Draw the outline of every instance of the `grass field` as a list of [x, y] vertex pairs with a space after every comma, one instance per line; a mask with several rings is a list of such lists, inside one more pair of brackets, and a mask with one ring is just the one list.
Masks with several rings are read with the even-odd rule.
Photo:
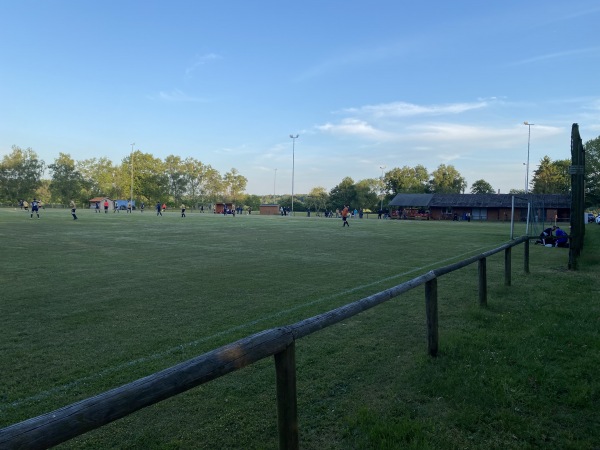
[[[99, 214], [79, 209], [79, 221], [73, 221], [68, 210], [42, 210], [40, 220], [10, 208], [0, 210], [1, 259], [0, 428], [63, 406], [150, 374], [260, 330], [295, 322], [375, 293], [431, 270], [499, 246], [509, 238], [509, 224], [488, 223], [351, 220], [347, 229], [336, 219], [247, 215], [237, 217], [192, 213], [182, 219], [176, 210], [158, 218], [151, 212]], [[522, 245], [513, 251], [513, 286], [504, 287], [502, 254], [488, 260], [488, 309], [477, 305], [477, 265], [440, 278], [440, 357], [427, 358], [423, 290], [419, 289], [297, 342], [300, 447], [325, 449], [372, 448], [598, 448], [600, 427], [597, 371], [600, 364], [598, 250], [600, 227], [588, 224], [587, 244], [580, 272], [567, 272], [567, 250], [531, 246], [531, 275], [522, 274]], [[278, 448], [273, 360], [268, 359], [63, 444], [63, 448]]]

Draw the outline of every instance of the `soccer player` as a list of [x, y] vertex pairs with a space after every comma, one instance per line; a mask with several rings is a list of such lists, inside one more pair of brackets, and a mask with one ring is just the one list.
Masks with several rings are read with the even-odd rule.
[[186, 209], [185, 203], [184, 205], [182, 202], [181, 207], [181, 217], [186, 217], [185, 213]]
[[343, 209], [342, 212], [343, 226], [350, 226], [347, 220], [349, 213], [349, 208], [346, 204]]
[[70, 203], [71, 213], [72, 215], [74, 220], [76, 220], [78, 219], [76, 215], [76, 205], [74, 201], [72, 199]]
[[33, 218], [33, 213], [35, 212], [37, 216], [38, 220], [40, 218], [39, 213], [39, 202], [35, 197], [31, 203], [31, 213], [30, 218]]

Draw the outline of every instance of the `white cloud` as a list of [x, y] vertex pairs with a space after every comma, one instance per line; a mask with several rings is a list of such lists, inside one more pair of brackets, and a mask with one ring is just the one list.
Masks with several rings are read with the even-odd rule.
[[175, 89], [169, 92], [160, 91], [158, 95], [157, 99], [170, 102], [202, 102], [206, 100], [191, 96], [178, 89]]
[[360, 114], [368, 114], [378, 118], [389, 117], [404, 117], [425, 115], [436, 116], [434, 115], [457, 114], [472, 110], [484, 108], [488, 106], [488, 102], [483, 100], [473, 103], [460, 103], [436, 105], [418, 105], [405, 102], [397, 102], [375, 105], [368, 105], [357, 108], [350, 108], [343, 111], [347, 113]]
[[318, 77], [328, 73], [337, 71], [345, 67], [352, 65], [358, 65], [371, 64], [380, 61], [398, 57], [406, 53], [416, 46], [412, 43], [400, 41], [367, 48], [354, 49], [345, 53], [330, 58], [303, 71], [297, 76], [296, 81], [303, 81], [309, 79]]
[[429, 124], [420, 124], [409, 127], [410, 134], [406, 136], [415, 139], [425, 139], [431, 141], [452, 141], [489, 140], [514, 136], [516, 132], [515, 128], [504, 129], [500, 128], [489, 128], [452, 123], [431, 123]]
[[317, 126], [317, 129], [323, 132], [329, 133], [333, 135], [345, 135], [358, 136], [373, 140], [388, 140], [392, 138], [393, 134], [377, 129], [365, 121], [356, 119], [349, 118], [343, 120], [338, 124], [334, 124], [328, 123], [323, 125]]
[[200, 67], [208, 63], [223, 58], [219, 55], [214, 53], [208, 53], [208, 54], [197, 56], [195, 57], [193, 62], [189, 67], [185, 69], [185, 77], [191, 77], [194, 72]]
[[542, 61], [565, 58], [576, 55], [580, 55], [591, 54], [600, 52], [600, 47], [590, 47], [592, 48], [575, 49], [564, 51], [535, 56], [530, 58], [518, 61], [513, 62], [508, 64], [508, 66], [516, 66], [530, 64]]

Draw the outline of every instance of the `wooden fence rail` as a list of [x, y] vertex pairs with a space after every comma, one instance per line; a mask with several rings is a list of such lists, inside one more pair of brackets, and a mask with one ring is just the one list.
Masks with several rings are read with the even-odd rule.
[[281, 449], [299, 449], [299, 436], [297, 418], [296, 369], [295, 364], [295, 340], [335, 324], [420, 286], [425, 285], [426, 316], [428, 353], [434, 357], [438, 350], [437, 278], [478, 261], [479, 293], [479, 303], [484, 307], [487, 303], [487, 281], [486, 258], [504, 250], [505, 285], [510, 287], [511, 248], [524, 243], [524, 272], [529, 273], [529, 237], [525, 236], [511, 241], [497, 248], [450, 265], [435, 269], [401, 284], [338, 308], [284, 327], [265, 330], [148, 376], [111, 390], [42, 415], [23, 421], [0, 430], [0, 449], [41, 449], [48, 448], [102, 426], [137, 411], [246, 366], [267, 357], [273, 356], [276, 370], [276, 378], [279, 443]]

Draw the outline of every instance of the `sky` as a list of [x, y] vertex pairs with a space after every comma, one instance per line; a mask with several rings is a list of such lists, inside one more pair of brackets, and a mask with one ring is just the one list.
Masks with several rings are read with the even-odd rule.
[[600, 136], [600, 4], [595, 0], [492, 1], [318, 0], [290, 1], [206, 0], [89, 0], [0, 0], [0, 159], [15, 146], [32, 149], [49, 165], [62, 151], [76, 160], [107, 157], [117, 165], [135, 149], [162, 159], [169, 155], [195, 158], [223, 173], [235, 168], [248, 180], [246, 192], [255, 195], [307, 193], [314, 187], [333, 188], [347, 176], [356, 181], [378, 177], [395, 167], [424, 165], [430, 173], [442, 164], [454, 166], [467, 181], [467, 193], [474, 182], [483, 178], [501, 193], [525, 188], [529, 159], [530, 177], [544, 155], [554, 160], [570, 159], [571, 124], [578, 123], [583, 142]]

